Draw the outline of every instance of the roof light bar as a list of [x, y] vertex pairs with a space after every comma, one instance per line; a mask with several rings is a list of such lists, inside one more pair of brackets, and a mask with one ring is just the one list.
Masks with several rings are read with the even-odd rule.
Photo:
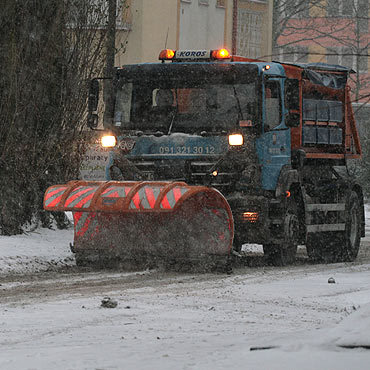
[[212, 59], [230, 59], [231, 57], [229, 51], [226, 49], [220, 49], [218, 50], [213, 50], [211, 55], [212, 57]]
[[170, 49], [165, 49], [161, 51], [159, 56], [159, 60], [171, 60], [173, 59], [175, 55], [175, 51]]
[[225, 49], [212, 50], [179, 50], [175, 51], [170, 49], [166, 49], [161, 51], [159, 56], [159, 60], [200, 60], [198, 59], [217, 60], [230, 59], [231, 57], [229, 51]]

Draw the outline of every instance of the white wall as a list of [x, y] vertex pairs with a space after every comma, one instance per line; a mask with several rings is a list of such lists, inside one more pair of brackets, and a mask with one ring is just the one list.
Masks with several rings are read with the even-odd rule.
[[116, 57], [116, 65], [120, 66], [126, 64], [131, 64], [147, 62], [158, 62], [158, 57], [161, 50], [165, 48], [167, 38], [167, 48], [176, 49], [177, 39], [177, 23], [178, 5], [177, 0], [128, 0], [129, 7], [128, 11], [131, 24], [129, 33], [118, 30], [117, 35], [116, 47], [120, 51], [120, 44], [126, 44], [126, 54], [118, 53]]
[[209, 6], [199, 4], [199, 0], [191, 0], [191, 2], [180, 1], [180, 24], [179, 49], [217, 49], [225, 46], [224, 41], [225, 37], [224, 33], [225, 27], [225, 9], [223, 8], [216, 7], [216, 0], [209, 0]]

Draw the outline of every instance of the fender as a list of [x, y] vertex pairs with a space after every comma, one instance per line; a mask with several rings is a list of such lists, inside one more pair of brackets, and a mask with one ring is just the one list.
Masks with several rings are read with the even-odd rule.
[[287, 201], [286, 192], [291, 191], [294, 198], [297, 203], [298, 210], [299, 226], [299, 242], [303, 244], [305, 243], [306, 235], [306, 224], [305, 220], [306, 216], [306, 208], [305, 193], [304, 188], [301, 187], [298, 170], [294, 169], [293, 170], [290, 165], [283, 167], [278, 180], [277, 185], [275, 192], [276, 199], [282, 199], [285, 206], [287, 205]]
[[294, 169], [292, 169], [290, 165], [285, 165], [282, 169], [280, 173], [275, 191], [275, 197], [278, 198], [285, 196], [286, 191], [288, 191], [293, 183], [300, 183], [298, 171]]

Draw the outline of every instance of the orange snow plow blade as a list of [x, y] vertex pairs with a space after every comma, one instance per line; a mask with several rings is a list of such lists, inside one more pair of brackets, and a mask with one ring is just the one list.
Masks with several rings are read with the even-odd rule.
[[64, 185], [56, 185], [48, 188], [44, 197], [44, 209], [50, 211], [72, 211], [74, 218], [74, 250], [76, 254], [76, 260], [112, 258], [118, 260], [162, 260], [174, 263], [206, 260], [210, 257], [217, 257], [224, 260], [230, 255], [234, 233], [232, 213], [228, 203], [221, 193], [214, 189], [202, 186], [190, 186], [183, 182], [96, 182], [74, 181]]

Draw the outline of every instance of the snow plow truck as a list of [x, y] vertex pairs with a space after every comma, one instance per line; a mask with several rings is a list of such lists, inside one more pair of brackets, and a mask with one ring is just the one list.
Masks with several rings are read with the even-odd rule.
[[[105, 105], [103, 146], [112, 148], [106, 172], [107, 181], [75, 181], [47, 188], [44, 199], [44, 209], [51, 211], [72, 211], [74, 216], [74, 243], [72, 247], [78, 265], [108, 261], [164, 261], [169, 264], [180, 263], [230, 264], [231, 255], [240, 255], [243, 243], [262, 244], [266, 260], [278, 265], [294, 262], [298, 245], [305, 245], [310, 259], [327, 263], [355, 260], [359, 250], [360, 238], [365, 234], [363, 194], [361, 187], [348, 173], [347, 160], [361, 158], [361, 148], [351, 103], [348, 76], [355, 72], [339, 65], [268, 62], [230, 55], [227, 50], [165, 50], [161, 51], [158, 63], [127, 65], [115, 69], [109, 102]], [[94, 79], [90, 83], [88, 125], [96, 129], [98, 119], [99, 79]]]

